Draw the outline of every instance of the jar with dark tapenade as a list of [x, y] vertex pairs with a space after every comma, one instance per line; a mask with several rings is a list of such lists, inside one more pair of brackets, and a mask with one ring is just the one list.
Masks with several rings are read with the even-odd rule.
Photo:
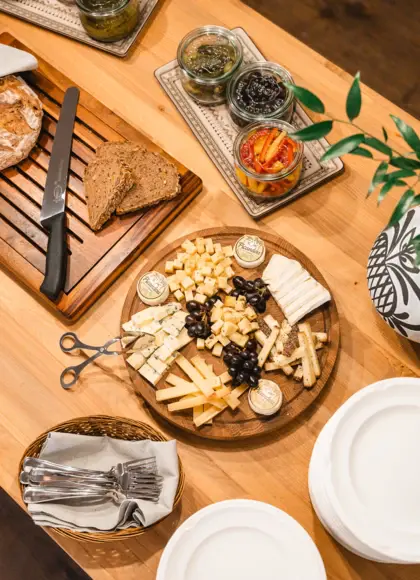
[[242, 128], [251, 123], [268, 119], [282, 119], [289, 122], [292, 117], [295, 99], [293, 94], [283, 83], [293, 83], [293, 79], [288, 71], [276, 63], [266, 62], [258, 62], [246, 66], [233, 77], [228, 86], [228, 101], [229, 111], [233, 121]]
[[81, 22], [88, 35], [96, 40], [104, 42], [114, 42], [126, 37], [133, 31], [138, 22], [138, 0], [76, 0], [79, 12]]
[[177, 57], [181, 72], [181, 81], [186, 92], [199, 103], [209, 105], [214, 105], [222, 103], [226, 100], [226, 88], [229, 81], [241, 65], [242, 61], [242, 46], [236, 35], [227, 29], [217, 26], [204, 26], [189, 33], [181, 42], [178, 48]]

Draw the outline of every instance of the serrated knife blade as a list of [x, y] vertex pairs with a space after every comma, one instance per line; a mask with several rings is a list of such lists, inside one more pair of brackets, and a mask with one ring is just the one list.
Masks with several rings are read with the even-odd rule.
[[79, 90], [75, 87], [70, 87], [65, 94], [56, 130], [49, 164], [40, 217], [41, 225], [47, 230], [49, 235], [47, 248], [45, 278], [39, 290], [52, 300], [56, 300], [63, 289], [65, 284], [67, 268], [66, 219], [65, 211], [68, 174], [72, 147], [73, 131], [79, 97]]

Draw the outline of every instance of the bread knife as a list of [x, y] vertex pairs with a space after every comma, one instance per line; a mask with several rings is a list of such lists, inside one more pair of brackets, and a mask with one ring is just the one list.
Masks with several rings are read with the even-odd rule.
[[65, 94], [55, 134], [48, 170], [41, 211], [40, 222], [49, 234], [47, 248], [45, 277], [39, 290], [52, 301], [56, 301], [64, 287], [66, 279], [68, 257], [66, 235], [66, 216], [65, 212], [68, 175], [72, 146], [74, 124], [79, 97], [79, 90], [75, 87], [70, 87]]

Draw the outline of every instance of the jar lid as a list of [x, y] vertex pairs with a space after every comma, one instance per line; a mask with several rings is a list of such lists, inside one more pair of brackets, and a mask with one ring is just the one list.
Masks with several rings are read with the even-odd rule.
[[288, 71], [276, 63], [268, 62], [258, 62], [243, 67], [241, 71], [237, 73], [230, 83], [228, 90], [228, 97], [229, 105], [237, 115], [250, 122], [263, 119], [276, 118], [289, 108], [295, 98], [293, 94], [283, 83], [294, 83], [292, 76]]
[[155, 271], [150, 271], [152, 272], [148, 272], [141, 277], [138, 283], [137, 288], [140, 299], [144, 299], [148, 301], [156, 301], [163, 297], [166, 293], [168, 289], [168, 285], [167, 278], [160, 273]]
[[76, 0], [76, 3], [79, 9], [83, 12], [90, 15], [97, 15], [99, 16], [112, 15], [121, 10], [131, 1], [129, 0]]
[[258, 384], [258, 388], [250, 389], [248, 397], [250, 406], [255, 412], [264, 415], [271, 415], [277, 412], [280, 408], [282, 404], [283, 396], [281, 389], [274, 381], [263, 379], [261, 379]]
[[265, 253], [265, 245], [263, 241], [259, 237], [251, 235], [245, 235], [240, 238], [236, 242], [234, 247], [234, 251], [235, 257], [239, 258], [240, 261], [251, 264], [260, 260], [264, 257]]

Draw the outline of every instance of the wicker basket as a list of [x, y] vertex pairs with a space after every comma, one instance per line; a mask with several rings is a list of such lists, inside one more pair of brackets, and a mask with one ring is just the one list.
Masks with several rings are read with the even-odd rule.
[[[81, 417], [59, 424], [38, 436], [36, 440], [30, 444], [24, 453], [19, 466], [19, 474], [23, 467], [23, 462], [26, 456], [38, 457], [49, 432], [53, 431], [96, 436], [102, 436], [107, 435], [111, 437], [130, 441], [149, 439], [155, 441], [166, 441], [167, 439], [160, 433], [147, 424], [124, 418], [104, 415], [95, 415], [97, 416]], [[89, 532], [79, 532], [57, 528], [51, 528], [59, 535], [78, 540], [100, 543], [130, 539], [143, 534], [158, 523], [152, 525], [145, 528], [140, 527], [123, 530], [93, 533]], [[179, 481], [173, 508], [174, 510], [181, 499], [185, 482], [185, 476], [181, 461], [178, 456], [179, 464]], [[20, 490], [23, 494], [23, 485]]]

